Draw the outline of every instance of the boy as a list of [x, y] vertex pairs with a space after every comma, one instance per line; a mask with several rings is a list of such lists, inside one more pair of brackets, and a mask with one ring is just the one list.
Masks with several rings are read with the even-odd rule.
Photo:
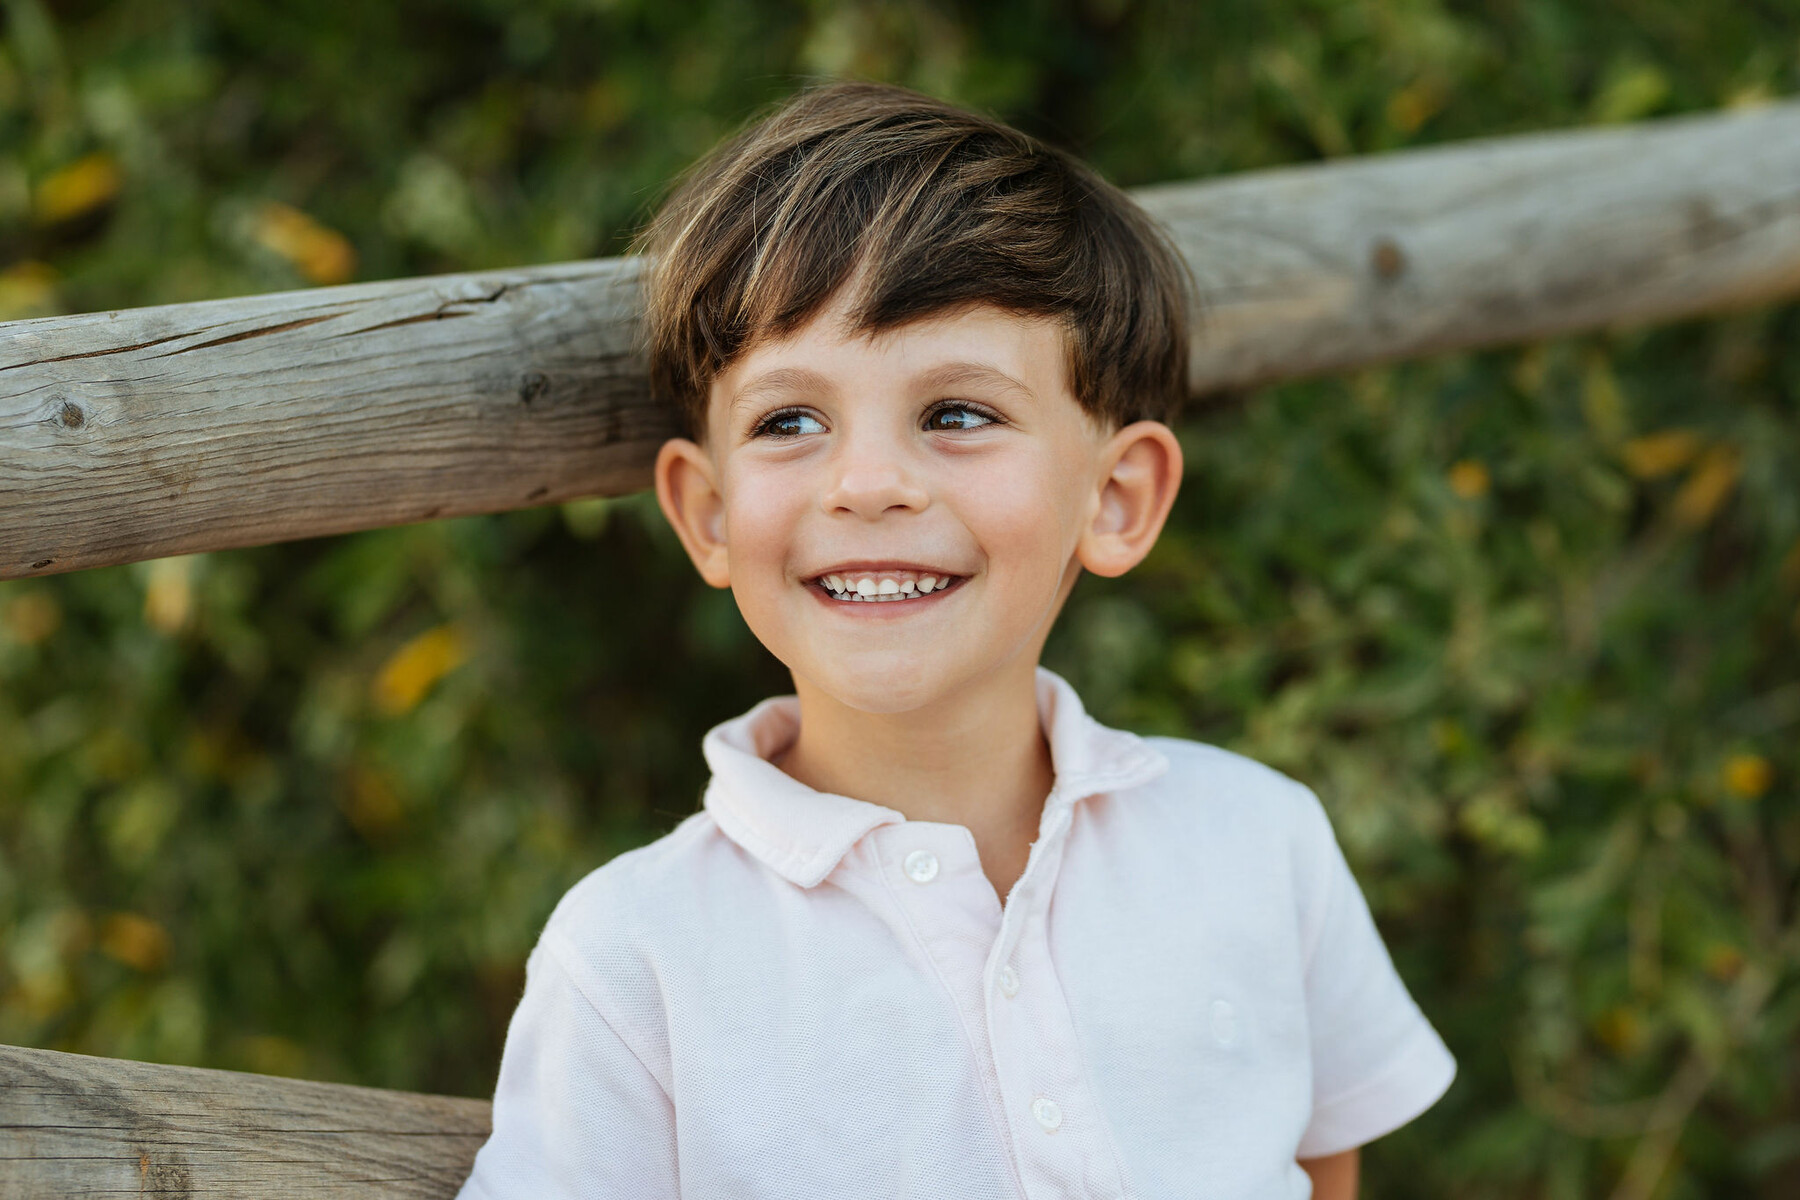
[[1036, 665], [1050, 625], [1082, 570], [1115, 577], [1141, 561], [1159, 534], [1181, 478], [1181, 451], [1165, 421], [1184, 391], [1186, 322], [1180, 265], [1162, 237], [1129, 200], [1071, 159], [993, 122], [896, 88], [841, 83], [807, 92], [703, 160], [648, 229], [647, 319], [653, 386], [682, 412], [691, 436], [664, 445], [655, 470], [658, 501], [706, 583], [731, 589], [752, 632], [792, 670], [796, 689], [710, 731], [705, 806], [662, 840], [608, 862], [563, 899], [535, 949], [501, 1064], [492, 1137], [480, 1153], [464, 1197], [1350, 1197], [1358, 1146], [1414, 1117], [1448, 1087], [1453, 1061], [1402, 987], [1312, 792], [1272, 770], [1213, 747], [1105, 729], [1086, 716], [1070, 686]]

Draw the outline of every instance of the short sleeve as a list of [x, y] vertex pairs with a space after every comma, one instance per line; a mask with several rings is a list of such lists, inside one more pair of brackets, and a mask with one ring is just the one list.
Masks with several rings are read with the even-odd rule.
[[609, 1200], [614, 1197], [647, 1200], [678, 1196], [673, 1106], [662, 1086], [576, 983], [546, 938], [528, 960], [525, 992], [508, 1029], [494, 1100], [492, 1134], [480, 1151], [458, 1200]]
[[1455, 1073], [1455, 1061], [1401, 982], [1319, 800], [1304, 787], [1298, 881], [1302, 945], [1306, 954], [1305, 989], [1312, 1057], [1313, 1104], [1311, 1118], [1298, 1147], [1298, 1158], [1322, 1157], [1360, 1146], [1407, 1123], [1433, 1104], [1448, 1087]]

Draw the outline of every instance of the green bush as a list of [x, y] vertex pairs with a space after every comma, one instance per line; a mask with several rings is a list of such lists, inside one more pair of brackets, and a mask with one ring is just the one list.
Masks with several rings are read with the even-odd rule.
[[[1369, 1195], [1398, 1197], [1773, 1196], [1800, 1187], [1800, 924], [1800, 311], [1790, 308], [1439, 360], [1197, 404], [1181, 429], [1189, 470], [1172, 529], [1140, 572], [1080, 585], [1048, 653], [1104, 721], [1231, 745], [1303, 778], [1323, 795], [1404, 975], [1462, 1064], [1448, 1099], [1368, 1154]], [[477, 1095], [489, 1090], [527, 949], [560, 892], [609, 856], [664, 832], [698, 803], [701, 732], [787, 684], [721, 594], [704, 590], [643, 496], [0, 584], [0, 1041]], [[1667, 0], [1304, 0], [879, 3], [418, 2], [352, 5], [7, 0], [0, 46], [0, 319], [615, 253], [674, 173], [725, 131], [811, 74], [887, 77], [993, 110], [1085, 155], [1126, 185], [1430, 142], [1757, 102], [1800, 84], [1800, 8], [1791, 0], [1709, 7]]]

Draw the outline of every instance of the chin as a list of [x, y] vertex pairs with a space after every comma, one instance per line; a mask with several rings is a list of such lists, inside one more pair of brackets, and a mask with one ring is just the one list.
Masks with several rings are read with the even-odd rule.
[[810, 674], [809, 678], [820, 689], [844, 706], [865, 713], [884, 715], [904, 713], [928, 706], [943, 697], [954, 686], [947, 671], [922, 664], [914, 664], [894, 670], [871, 665], [860, 669], [837, 668]]

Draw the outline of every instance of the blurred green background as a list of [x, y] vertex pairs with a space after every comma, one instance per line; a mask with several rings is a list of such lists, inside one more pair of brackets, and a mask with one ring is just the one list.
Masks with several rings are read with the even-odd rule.
[[[1147, 565], [1122, 581], [1083, 580], [1047, 655], [1107, 722], [1217, 742], [1274, 763], [1321, 792], [1407, 981], [1462, 1063], [1448, 1098], [1365, 1156], [1375, 1197], [1791, 1197], [1800, 1193], [1800, 793], [1800, 308], [1434, 360], [1197, 404], [1181, 428], [1190, 468], [1173, 526]], [[556, 897], [595, 865], [668, 829], [698, 803], [702, 731], [788, 684], [721, 595], [704, 589], [643, 496], [0, 584], [0, 1042], [474, 1095], [489, 1091], [526, 953]], [[1754, 104], [1800, 91], [1800, 2], [1656, 0], [995, 0], [957, 3], [587, 0], [331, 3], [0, 1], [0, 319], [617, 253], [679, 168], [760, 107], [821, 74], [892, 79], [990, 110], [1080, 153], [1127, 186], [1464, 138]]]

